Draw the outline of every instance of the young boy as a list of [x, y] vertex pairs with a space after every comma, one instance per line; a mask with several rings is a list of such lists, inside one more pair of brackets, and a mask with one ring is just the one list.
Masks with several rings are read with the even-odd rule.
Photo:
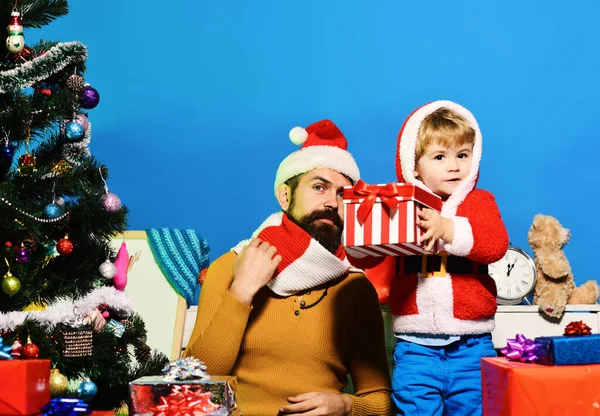
[[[398, 257], [398, 276], [391, 281], [389, 302], [393, 317], [393, 329], [397, 339], [394, 354], [393, 390], [392, 397], [399, 415], [481, 415], [481, 383], [480, 358], [496, 355], [491, 339], [496, 309], [496, 289], [494, 281], [487, 273], [487, 265], [503, 258], [508, 246], [508, 236], [493, 195], [475, 187], [478, 178], [482, 147], [481, 133], [474, 117], [466, 108], [449, 101], [437, 101], [422, 106], [409, 116], [399, 133], [396, 160], [398, 182], [412, 183], [429, 190], [444, 199], [441, 214], [428, 208], [418, 211], [418, 224], [424, 231], [422, 239], [430, 250], [437, 240], [442, 252], [426, 257], [424, 265], [422, 256]], [[369, 267], [365, 259], [355, 259], [358, 267]]]

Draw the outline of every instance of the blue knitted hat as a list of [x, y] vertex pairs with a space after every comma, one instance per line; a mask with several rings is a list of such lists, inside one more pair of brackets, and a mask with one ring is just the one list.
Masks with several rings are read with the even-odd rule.
[[165, 276], [177, 293], [184, 297], [189, 305], [194, 302], [195, 289], [197, 284], [200, 271], [209, 266], [209, 247], [206, 240], [198, 236], [194, 230], [186, 230], [164, 228], [160, 229], [146, 229], [148, 241], [156, 261]]

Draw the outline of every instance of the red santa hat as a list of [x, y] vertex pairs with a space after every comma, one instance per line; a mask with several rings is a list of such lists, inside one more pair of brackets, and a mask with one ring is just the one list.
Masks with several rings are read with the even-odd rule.
[[338, 172], [348, 177], [355, 183], [360, 179], [360, 173], [357, 165], [353, 157], [347, 150], [347, 141], [343, 134], [335, 124], [329, 120], [323, 120], [312, 124], [305, 128], [295, 127], [290, 131], [289, 136], [292, 142], [303, 147], [289, 155], [281, 162], [277, 171], [274, 185], [275, 191], [282, 184], [294, 176], [316, 169], [330, 169]]

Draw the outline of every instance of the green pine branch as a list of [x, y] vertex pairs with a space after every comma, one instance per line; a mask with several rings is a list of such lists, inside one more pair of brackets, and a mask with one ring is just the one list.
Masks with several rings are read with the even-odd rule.
[[[68, 14], [68, 4], [67, 0], [19, 0], [17, 3], [17, 8], [21, 14], [22, 25], [27, 28], [38, 28], [47, 25], [62, 16]], [[15, 3], [14, 0], [2, 0], [0, 9], [1, 11], [0, 16], [1, 22], [8, 22], [12, 10]]]

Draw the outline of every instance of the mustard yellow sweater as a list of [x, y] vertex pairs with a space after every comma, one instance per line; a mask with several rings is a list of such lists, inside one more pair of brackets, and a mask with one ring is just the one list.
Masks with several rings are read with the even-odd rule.
[[323, 294], [324, 289], [316, 289], [301, 296], [279, 297], [265, 287], [255, 296], [252, 308], [240, 302], [228, 291], [232, 278], [233, 262], [237, 256], [233, 251], [217, 259], [209, 268], [202, 288], [195, 327], [184, 355], [197, 357], [205, 363], [210, 375], [236, 375], [238, 380], [237, 401], [243, 416], [266, 415], [277, 415], [279, 409], [288, 403], [286, 398], [309, 392], [341, 392], [347, 382], [347, 374], [351, 373], [356, 394], [352, 397], [352, 415], [387, 415], [391, 411], [389, 371], [385, 353], [383, 322], [375, 290], [363, 274], [353, 273], [329, 287], [327, 295], [311, 309], [300, 309], [301, 302], [310, 305]]

